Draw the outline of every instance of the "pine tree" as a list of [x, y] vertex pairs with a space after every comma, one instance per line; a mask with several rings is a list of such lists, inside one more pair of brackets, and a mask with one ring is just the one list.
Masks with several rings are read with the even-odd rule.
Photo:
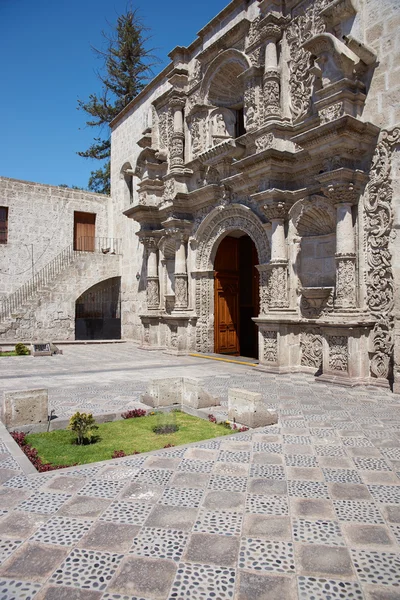
[[99, 169], [91, 172], [88, 188], [93, 191], [106, 194], [110, 194], [110, 156], [111, 144], [108, 126], [112, 119], [140, 93], [152, 72], [152, 68], [156, 62], [151, 50], [145, 48], [149, 38], [145, 35], [148, 30], [143, 24], [138, 15], [137, 10], [130, 7], [125, 14], [118, 16], [115, 28], [110, 35], [104, 32], [102, 34], [106, 41], [106, 50], [100, 50], [93, 47], [95, 54], [104, 62], [102, 70], [97, 74], [102, 84], [102, 89], [100, 94], [95, 93], [90, 95], [87, 102], [78, 99], [78, 108], [86, 112], [91, 118], [86, 121], [86, 126], [100, 128], [100, 132], [107, 131], [107, 135], [103, 137], [95, 137], [94, 141], [86, 151], [78, 152], [79, 156], [101, 160], [103, 164]]

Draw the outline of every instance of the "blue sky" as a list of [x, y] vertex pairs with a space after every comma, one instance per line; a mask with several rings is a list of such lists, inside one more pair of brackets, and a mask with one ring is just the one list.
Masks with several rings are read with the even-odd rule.
[[[77, 110], [77, 99], [87, 99], [90, 93], [101, 90], [95, 72], [101, 64], [92, 51], [90, 45], [101, 47], [103, 41], [101, 30], [108, 30], [107, 21], [114, 24], [117, 16], [126, 10], [127, 0], [0, 0], [0, 67], [1, 79], [0, 112], [2, 119], [0, 154], [0, 175], [55, 185], [64, 184], [86, 187], [91, 169], [98, 168], [99, 163], [79, 157], [76, 152], [89, 146], [96, 131], [92, 128], [85, 128], [85, 113]], [[143, 21], [150, 29], [150, 45], [161, 60], [160, 69], [168, 62], [167, 54], [177, 45], [188, 46], [195, 38], [197, 32], [227, 4], [229, 0], [203, 0], [192, 4], [187, 0], [152, 1], [138, 0], [132, 4], [138, 9]]]

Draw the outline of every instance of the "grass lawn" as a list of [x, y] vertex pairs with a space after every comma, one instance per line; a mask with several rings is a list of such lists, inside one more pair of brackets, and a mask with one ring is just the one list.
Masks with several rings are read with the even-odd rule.
[[0, 352], [0, 357], [5, 356], [17, 356], [17, 353], [14, 351], [3, 351], [5, 352]]
[[99, 439], [96, 443], [80, 446], [75, 444], [76, 435], [68, 430], [60, 430], [47, 433], [31, 434], [26, 437], [27, 443], [36, 448], [40, 457], [44, 463], [50, 463], [55, 465], [82, 464], [110, 459], [115, 450], [122, 450], [127, 454], [131, 454], [135, 451], [146, 452], [162, 448], [169, 443], [176, 446], [206, 439], [232, 434], [232, 430], [220, 425], [179, 412], [173, 413], [179, 428], [177, 432], [165, 435], [156, 434], [152, 430], [158, 423], [158, 416], [154, 415], [100, 424], [96, 433]]

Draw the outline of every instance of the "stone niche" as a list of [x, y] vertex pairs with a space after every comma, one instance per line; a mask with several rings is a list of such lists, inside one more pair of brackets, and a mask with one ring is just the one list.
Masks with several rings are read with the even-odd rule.
[[47, 422], [48, 416], [48, 391], [45, 389], [30, 390], [9, 392], [3, 392], [3, 402], [1, 414], [1, 419], [9, 430], [20, 426], [43, 423]]

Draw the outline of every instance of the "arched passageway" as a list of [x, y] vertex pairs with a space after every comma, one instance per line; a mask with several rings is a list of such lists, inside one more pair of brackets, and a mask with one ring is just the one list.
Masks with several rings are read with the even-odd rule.
[[218, 247], [214, 265], [214, 352], [221, 354], [239, 355], [249, 357], [258, 358], [258, 344], [257, 327], [251, 318], [259, 316], [259, 276], [256, 266], [259, 262], [256, 248], [252, 238], [238, 230], [223, 238]]
[[121, 277], [114, 277], [109, 279], [102, 281], [88, 289], [76, 300], [75, 307], [75, 340], [106, 339], [121, 339]]

